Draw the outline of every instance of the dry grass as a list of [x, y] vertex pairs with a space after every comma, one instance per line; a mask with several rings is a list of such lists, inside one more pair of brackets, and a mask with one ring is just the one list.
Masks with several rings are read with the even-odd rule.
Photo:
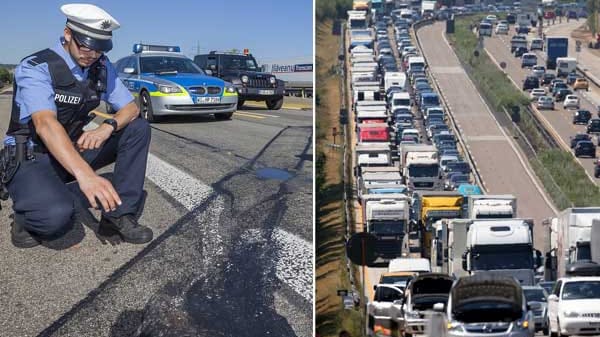
[[[335, 70], [337, 65], [337, 55], [341, 37], [332, 35], [333, 22], [329, 21], [316, 24], [316, 90], [318, 97], [318, 103], [316, 107], [317, 133], [317, 150], [325, 155], [326, 161], [324, 166], [325, 180], [317, 201], [316, 258], [316, 329], [321, 337], [337, 337], [339, 332], [343, 329], [350, 331], [354, 337], [358, 332], [352, 331], [360, 319], [359, 313], [351, 310], [344, 310], [341, 301], [341, 297], [337, 296], [337, 289], [349, 289], [347, 269], [345, 265], [343, 195], [342, 168], [342, 151], [326, 145], [334, 143], [330, 128], [335, 127], [340, 131], [339, 116], [341, 95], [339, 89], [341, 79]], [[342, 143], [339, 135], [336, 140], [337, 144]]]

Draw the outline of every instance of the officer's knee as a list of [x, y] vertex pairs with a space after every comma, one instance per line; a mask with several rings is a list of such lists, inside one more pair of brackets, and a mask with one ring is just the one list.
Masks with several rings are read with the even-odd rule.
[[74, 211], [74, 207], [72, 202], [65, 202], [58, 204], [56, 204], [49, 208], [45, 211], [46, 215], [43, 221], [42, 225], [36, 228], [39, 234], [45, 236], [52, 236], [63, 232], [66, 228], [72, 224], [72, 218]]
[[139, 137], [148, 138], [150, 137], [151, 132], [150, 125], [145, 119], [141, 118], [136, 118], [127, 125], [126, 128], [127, 131]]

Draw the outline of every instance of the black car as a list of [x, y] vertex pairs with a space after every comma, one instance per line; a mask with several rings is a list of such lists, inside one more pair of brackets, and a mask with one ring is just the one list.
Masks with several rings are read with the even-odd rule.
[[469, 164], [467, 162], [461, 161], [457, 161], [453, 162], [450, 162], [446, 164], [446, 172], [450, 173], [451, 172], [459, 172], [463, 174], [467, 174], [471, 173], [471, 169]]
[[538, 88], [540, 84], [539, 79], [538, 77], [534, 76], [527, 76], [523, 83], [523, 90], [530, 90], [536, 88]]
[[586, 124], [590, 121], [591, 117], [591, 113], [587, 110], [576, 110], [573, 115], [573, 124]]
[[194, 61], [201, 69], [206, 71], [209, 75], [218, 77], [232, 84], [238, 90], [238, 107], [242, 107], [246, 100], [261, 101], [265, 101], [268, 109], [273, 110], [280, 110], [283, 104], [283, 97], [285, 89], [284, 81], [276, 78], [273, 74], [262, 72], [255, 59], [250, 53], [236, 53], [212, 51], [207, 54], [195, 55]]
[[528, 49], [525, 47], [519, 47], [515, 49], [514, 53], [515, 57], [521, 57], [523, 54], [528, 53]]
[[515, 24], [516, 22], [516, 15], [511, 13], [509, 14], [507, 14], [506, 19], [509, 24]]
[[596, 178], [600, 178], [600, 160], [598, 161], [596, 161], [594, 165], [594, 177]]
[[577, 134], [573, 137], [570, 137], [570, 146], [573, 150], [579, 141], [591, 141], [592, 139], [590, 135], [586, 134]]
[[567, 95], [571, 95], [573, 94], [572, 90], [568, 89], [559, 89], [555, 96], [555, 101], [558, 102], [563, 101], [566, 97]]
[[592, 141], [579, 141], [576, 146], [575, 145], [574, 152], [576, 157], [585, 156], [591, 156], [592, 158], [596, 158], [596, 147], [593, 143]]
[[587, 133], [600, 133], [600, 119], [596, 118], [589, 120], [587, 127]]
[[542, 78], [541, 84], [544, 85], [549, 85], [556, 77], [557, 76], [553, 73], [545, 73]]

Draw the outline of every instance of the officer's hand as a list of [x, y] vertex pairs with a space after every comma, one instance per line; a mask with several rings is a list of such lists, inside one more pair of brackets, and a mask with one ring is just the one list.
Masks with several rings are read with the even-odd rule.
[[113, 129], [110, 125], [103, 124], [93, 130], [86, 131], [81, 135], [77, 142], [78, 149], [81, 151], [100, 148], [108, 138], [112, 135]]
[[107, 212], [116, 210], [117, 206], [121, 205], [121, 199], [109, 180], [95, 174], [78, 180], [80, 189], [87, 198], [91, 206], [96, 209], [99, 209], [98, 200], [100, 202], [103, 209]]

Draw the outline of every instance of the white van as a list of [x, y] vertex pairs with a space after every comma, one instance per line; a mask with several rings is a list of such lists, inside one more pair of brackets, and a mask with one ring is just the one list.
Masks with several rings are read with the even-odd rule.
[[399, 87], [403, 89], [404, 90], [406, 90], [406, 84], [407, 78], [405, 73], [403, 72], [386, 72], [384, 76], [384, 85], [385, 93], [391, 87]]
[[492, 35], [492, 24], [484, 22], [483, 22], [479, 24], [479, 36], [486, 36], [491, 37]]
[[556, 64], [557, 76], [566, 76], [570, 73], [576, 71], [577, 66], [577, 62], [576, 58], [568, 57], [560, 57], [556, 59]]

